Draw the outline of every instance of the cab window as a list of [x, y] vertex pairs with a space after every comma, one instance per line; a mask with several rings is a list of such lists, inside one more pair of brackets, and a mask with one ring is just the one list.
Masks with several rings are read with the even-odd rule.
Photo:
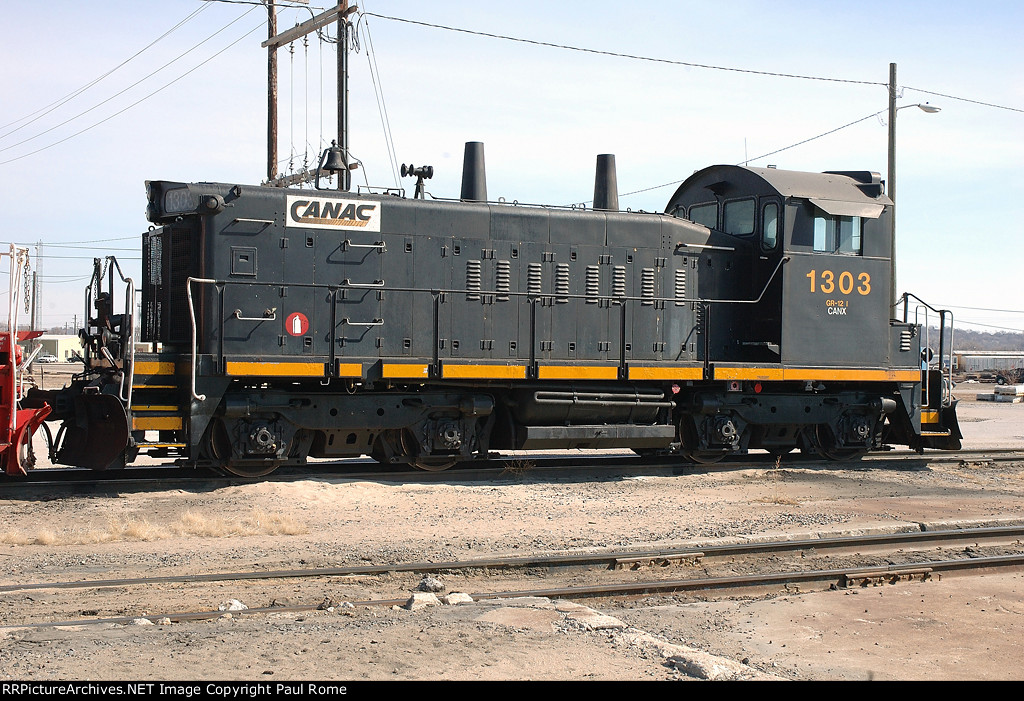
[[718, 203], [709, 203], [690, 206], [688, 219], [695, 223], [700, 224], [712, 229], [717, 228], [718, 208]]
[[741, 236], [753, 234], [754, 230], [755, 208], [754, 199], [737, 200], [725, 203], [723, 210], [723, 230], [727, 233], [732, 235]]
[[837, 253], [857, 255], [862, 255], [862, 218], [858, 217], [830, 215], [818, 209], [814, 218], [814, 251], [818, 252]]
[[762, 216], [761, 246], [763, 250], [767, 251], [776, 248], [778, 240], [779, 216], [779, 208], [777, 203], [769, 203], [764, 206]]

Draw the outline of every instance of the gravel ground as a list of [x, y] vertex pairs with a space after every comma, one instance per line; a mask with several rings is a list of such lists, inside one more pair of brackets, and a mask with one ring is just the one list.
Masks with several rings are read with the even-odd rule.
[[[687, 597], [589, 601], [503, 600], [416, 609], [341, 605], [364, 594], [405, 600], [418, 581], [397, 575], [313, 582], [277, 581], [252, 590], [227, 581], [199, 589], [172, 584], [61, 593], [52, 589], [0, 593], [0, 668], [5, 679], [292, 680], [506, 680], [651, 680], [716, 678], [849, 679], [1021, 679], [1024, 674], [1016, 663], [1024, 624], [1021, 575], [1012, 572], [852, 590], [734, 596], [721, 601]], [[886, 532], [940, 525], [1020, 522], [1024, 464], [965, 462], [895, 470], [855, 464], [836, 469], [701, 470], [679, 477], [610, 475], [597, 479], [519, 474], [484, 483], [443, 482], [405, 485], [335, 478], [150, 492], [104, 492], [34, 501], [8, 500], [0, 512], [0, 585], [41, 581], [386, 563], [708, 544], [758, 537], [812, 537], [855, 532]], [[151, 625], [72, 626], [37, 629], [17, 626], [28, 620], [157, 615], [188, 609], [215, 610], [233, 598], [255, 608], [277, 603], [335, 603], [332, 609], [307, 613], [233, 614], [206, 621]], [[958, 386], [966, 448], [1024, 446], [1024, 405], [972, 401], [976, 388]], [[441, 576], [448, 591], [466, 590], [468, 582]], [[504, 590], [504, 579], [494, 572], [491, 590]]]

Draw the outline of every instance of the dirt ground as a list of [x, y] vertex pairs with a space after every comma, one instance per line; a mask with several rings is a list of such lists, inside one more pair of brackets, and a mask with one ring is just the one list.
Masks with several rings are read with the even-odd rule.
[[[1024, 636], [1024, 579], [1011, 572], [849, 590], [736, 595], [720, 601], [681, 596], [574, 602], [510, 599], [415, 609], [345, 605], [366, 595], [405, 600], [420, 580], [398, 574], [311, 581], [279, 580], [251, 587], [227, 581], [199, 587], [174, 584], [64, 592], [52, 589], [0, 592], [0, 678], [22, 680], [487, 680], [894, 679], [1023, 679], [1018, 652]], [[896, 471], [855, 464], [838, 469], [702, 470], [674, 477], [615, 474], [599, 479], [518, 472], [487, 482], [444, 481], [406, 485], [339, 478], [153, 491], [110, 491], [41, 500], [8, 500], [0, 505], [0, 586], [45, 581], [465, 559], [479, 557], [705, 545], [753, 538], [804, 537], [1021, 521], [1024, 465], [964, 461]], [[1024, 446], [1024, 405], [973, 401], [988, 385], [958, 386], [959, 414], [967, 448]], [[228, 615], [197, 622], [34, 628], [18, 627], [23, 620], [159, 615], [185, 610], [216, 610], [234, 598], [251, 607], [328, 602], [331, 610]], [[439, 577], [448, 592], [483, 586], [453, 575]], [[504, 590], [507, 582], [495, 572], [487, 590]]]

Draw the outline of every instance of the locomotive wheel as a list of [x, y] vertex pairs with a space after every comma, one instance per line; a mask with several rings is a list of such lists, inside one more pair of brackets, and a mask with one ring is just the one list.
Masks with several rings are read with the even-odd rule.
[[686, 461], [698, 464], [714, 464], [722, 460], [726, 455], [728, 451], [700, 450], [696, 447], [700, 445], [695, 423], [690, 416], [685, 415], [680, 418], [678, 429], [681, 444], [680, 453]]
[[400, 443], [403, 455], [409, 459], [409, 464], [420, 470], [436, 472], [445, 470], [453, 466], [458, 461], [456, 456], [433, 456], [416, 454], [419, 447], [418, 443], [408, 430], [403, 430], [401, 434]]
[[840, 461], [859, 460], [869, 452], [868, 448], [858, 447], [839, 447], [834, 434], [830, 427], [824, 424], [819, 424], [814, 426], [813, 435], [816, 448], [821, 455], [829, 460]]
[[684, 449], [681, 454], [687, 461], [698, 464], [703, 464], [708, 465], [718, 463], [725, 457], [727, 453], [723, 451], [689, 451]]
[[457, 456], [442, 455], [438, 456], [422, 455], [418, 453], [418, 443], [406, 428], [381, 433], [377, 438], [370, 453], [370, 457], [382, 464], [400, 466], [407, 463], [416, 469], [435, 472], [445, 470], [453, 466], [458, 460]]
[[268, 460], [264, 461], [234, 461], [230, 460], [221, 464], [215, 465], [216, 469], [228, 474], [244, 478], [257, 478], [265, 476], [276, 470], [280, 463], [277, 461]]
[[416, 469], [427, 471], [437, 472], [446, 470], [456, 464], [457, 460], [455, 457], [447, 456], [428, 456], [415, 458], [409, 463]]
[[281, 464], [278, 460], [234, 460], [230, 437], [223, 420], [214, 420], [211, 424], [204, 449], [204, 456], [212, 463], [211, 467], [219, 472], [244, 478], [256, 478], [266, 476], [275, 470]]

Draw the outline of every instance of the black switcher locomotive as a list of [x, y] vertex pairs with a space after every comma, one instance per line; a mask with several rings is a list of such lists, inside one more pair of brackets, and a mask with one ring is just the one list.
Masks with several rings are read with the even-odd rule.
[[126, 465], [142, 451], [253, 478], [307, 459], [369, 455], [384, 463], [433, 469], [512, 450], [624, 448], [706, 462], [756, 449], [781, 455], [795, 449], [838, 460], [886, 447], [958, 449], [961, 438], [947, 381], [943, 332], [936, 357], [921, 343], [925, 327], [907, 318], [910, 296], [902, 297], [902, 320], [893, 319], [890, 204], [877, 173], [862, 172], [811, 173], [717, 165], [691, 174], [669, 199], [664, 213], [618, 211], [613, 157], [599, 156], [593, 208], [531, 206], [487, 201], [482, 144], [468, 145], [459, 200], [427, 199], [420, 185], [412, 199], [400, 191], [358, 192], [207, 183], [147, 182], [150, 231], [144, 234], [141, 287], [123, 276], [115, 259], [99, 260], [86, 294], [87, 327], [82, 330], [84, 369], [61, 391], [33, 391], [26, 402], [51, 405], [50, 421], [60, 422], [51, 455], [57, 463], [103, 469]]

